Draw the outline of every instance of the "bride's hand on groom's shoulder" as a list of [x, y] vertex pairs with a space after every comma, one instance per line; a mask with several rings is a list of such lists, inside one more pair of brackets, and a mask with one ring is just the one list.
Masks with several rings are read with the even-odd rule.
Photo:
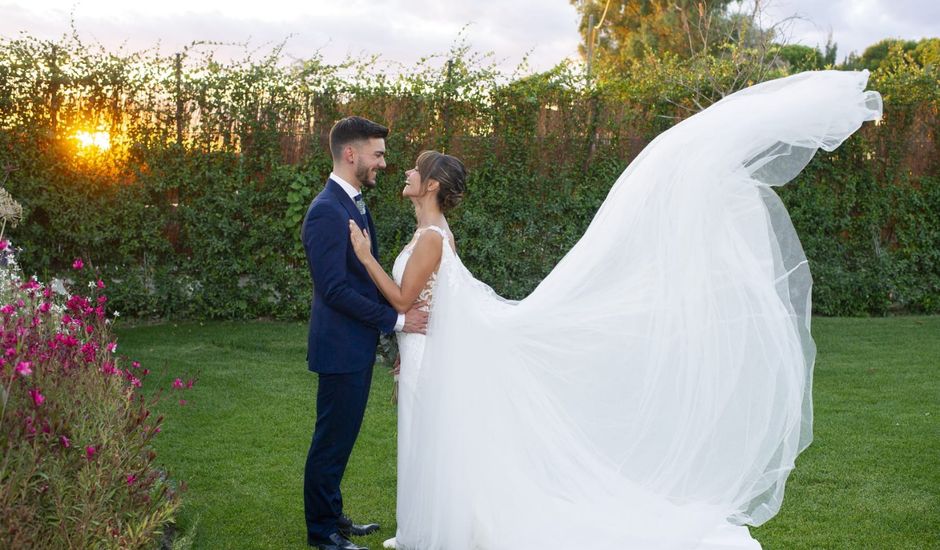
[[361, 260], [371, 255], [371, 240], [367, 230], [360, 230], [358, 225], [353, 220], [349, 220], [350, 238], [354, 251]]

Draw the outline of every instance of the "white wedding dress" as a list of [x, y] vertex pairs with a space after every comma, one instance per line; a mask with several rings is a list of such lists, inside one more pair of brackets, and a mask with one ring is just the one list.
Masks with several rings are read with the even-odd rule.
[[[881, 98], [865, 90], [868, 73], [825, 71], [797, 75], [756, 85], [726, 98], [658, 136], [623, 172], [580, 241], [524, 301], [505, 301], [467, 271], [445, 237], [427, 336], [400, 336], [398, 548], [419, 550], [590, 549], [759, 549], [744, 525], [764, 523], [780, 509], [786, 480], [796, 457], [811, 441], [811, 386], [815, 349], [809, 332], [811, 280], [807, 262], [785, 209], [771, 187], [791, 181], [819, 149], [833, 150], [866, 121], [880, 117]], [[399, 283], [411, 250], [406, 247], [393, 270]]]
[[[420, 467], [407, 454], [411, 448], [411, 429], [417, 394], [416, 386], [424, 352], [426, 336], [422, 334], [398, 332], [397, 338], [402, 368], [397, 378], [398, 388], [398, 426], [397, 489], [396, 514], [398, 526], [396, 538], [385, 542], [385, 548], [396, 548], [396, 541], [404, 526], [408, 525], [411, 510], [416, 509], [416, 504], [411, 499], [414, 493], [407, 489], [413, 485], [411, 477], [415, 467]], [[396, 259], [392, 272], [393, 278], [397, 285], [401, 286], [406, 266], [421, 234], [425, 231], [434, 231], [440, 234], [446, 243], [450, 240], [449, 232], [437, 226], [428, 226], [417, 230], [412, 239], [402, 250]], [[433, 290], [436, 282], [437, 274], [433, 273], [417, 299], [428, 303], [424, 309], [429, 310], [433, 305]]]

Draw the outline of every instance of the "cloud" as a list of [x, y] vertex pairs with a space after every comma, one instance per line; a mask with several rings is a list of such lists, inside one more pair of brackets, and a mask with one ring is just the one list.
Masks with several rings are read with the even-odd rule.
[[835, 0], [823, 2], [816, 0], [777, 0], [768, 4], [769, 20], [778, 21], [795, 14], [802, 18], [786, 25], [787, 37], [790, 42], [811, 46], [824, 45], [830, 30], [834, 41], [838, 44], [838, 58], [842, 59], [853, 51], [860, 53], [867, 47], [885, 38], [917, 39], [940, 36], [940, 3], [933, 0]]
[[[378, 54], [385, 60], [412, 66], [419, 58], [446, 53], [466, 25], [466, 39], [476, 52], [492, 52], [503, 71], [511, 72], [530, 51], [529, 64], [533, 70], [546, 70], [566, 58], [577, 58], [579, 15], [569, 0], [376, 0], [267, 0], [252, 3], [227, 0], [167, 0], [139, 3], [115, 0], [22, 0], [14, 4], [0, 0], [0, 35], [11, 36], [23, 31], [41, 38], [55, 39], [69, 32], [70, 15], [73, 11], [80, 35], [114, 49], [124, 43], [133, 51], [160, 45], [163, 52], [171, 53], [198, 39], [241, 44], [250, 40], [250, 48], [269, 47], [287, 40], [284, 52], [296, 58], [308, 58], [318, 54], [331, 63], [341, 62], [347, 55]], [[859, 52], [885, 37], [912, 39], [938, 35], [940, 27], [940, 2], [931, 0], [769, 0], [766, 21], [778, 21], [795, 14], [802, 17], [783, 26], [789, 42], [823, 46], [831, 29], [840, 60], [851, 51]], [[219, 56], [242, 57], [243, 49], [218, 47]]]
[[[530, 64], [536, 70], [548, 69], [567, 57], [575, 57], [579, 40], [576, 10], [567, 2], [546, 3], [538, 0], [524, 0], [508, 3], [497, 0], [449, 2], [425, 0], [389, 0], [380, 3], [351, 0], [342, 3], [306, 2], [296, 10], [286, 9], [294, 3], [275, 0], [252, 4], [252, 9], [229, 9], [212, 1], [197, 3], [198, 11], [182, 9], [179, 0], [166, 0], [166, 10], [154, 10], [155, 2], [130, 7], [127, 3], [92, 2], [90, 6], [79, 4], [74, 9], [76, 25], [82, 39], [94, 39], [110, 49], [125, 43], [130, 50], [147, 49], [159, 43], [163, 52], [175, 51], [198, 39], [232, 43], [249, 41], [253, 47], [278, 44], [286, 40], [285, 53], [298, 58], [309, 58], [319, 53], [329, 62], [340, 62], [349, 54], [379, 54], [383, 59], [409, 65], [428, 55], [446, 53], [466, 25], [466, 41], [478, 52], [493, 52], [504, 70], [510, 71], [531, 51]], [[42, 38], [55, 38], [69, 31], [70, 9], [38, 0], [36, 5], [1, 5], [0, 34], [10, 36], [21, 30]], [[240, 56], [240, 50], [220, 48], [220, 55]], [[257, 6], [265, 6], [266, 13], [258, 13]]]

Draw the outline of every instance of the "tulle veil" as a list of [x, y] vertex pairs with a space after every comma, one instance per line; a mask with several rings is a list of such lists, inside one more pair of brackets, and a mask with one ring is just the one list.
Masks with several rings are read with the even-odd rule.
[[759, 525], [777, 514], [795, 458], [812, 440], [812, 374], [816, 350], [810, 332], [812, 281], [808, 263], [788, 215], [772, 187], [792, 181], [819, 149], [834, 150], [866, 121], [881, 117], [881, 97], [865, 89], [868, 72], [821, 71], [800, 74], [759, 84], [729, 96], [659, 135], [622, 173], [582, 238], [529, 296], [517, 302], [502, 299], [467, 270], [446, 243], [414, 404], [410, 455], [419, 474], [407, 489], [418, 504], [399, 527], [401, 548], [561, 548], [589, 541], [598, 548], [694, 548], [719, 525]]

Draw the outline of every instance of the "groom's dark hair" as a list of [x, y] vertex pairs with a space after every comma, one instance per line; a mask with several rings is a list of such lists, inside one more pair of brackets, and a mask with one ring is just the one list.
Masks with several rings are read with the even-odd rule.
[[388, 128], [365, 118], [357, 116], [351, 116], [342, 119], [335, 123], [330, 132], [329, 138], [331, 154], [334, 159], [338, 159], [342, 156], [342, 152], [345, 147], [353, 142], [375, 138], [384, 138], [388, 136], [389, 132]]

